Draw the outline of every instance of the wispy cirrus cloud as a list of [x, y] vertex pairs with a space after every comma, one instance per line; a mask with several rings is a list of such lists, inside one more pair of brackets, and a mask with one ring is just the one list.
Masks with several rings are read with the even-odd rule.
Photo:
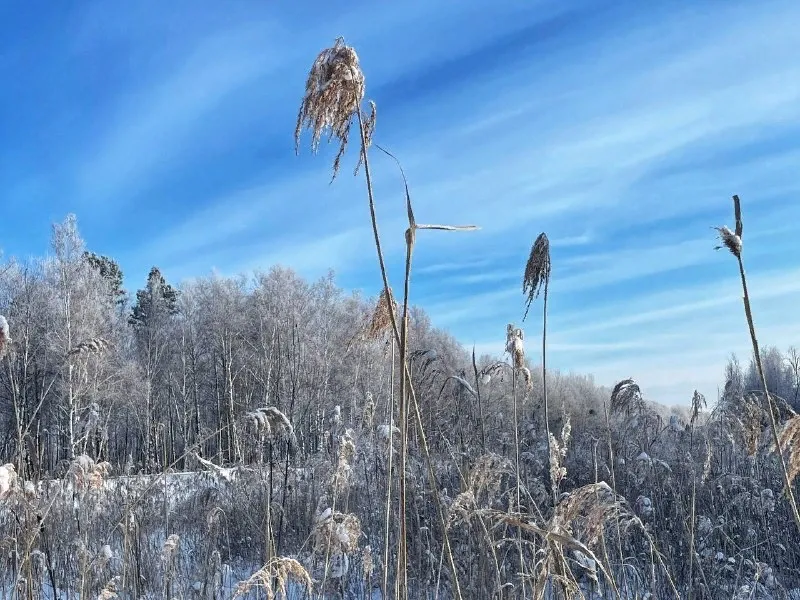
[[[221, 8], [210, 2], [177, 2], [165, 8], [146, 0], [141, 9], [92, 3], [69, 14], [70, 33], [51, 37], [54, 48], [31, 74], [3, 71], [25, 102], [55, 78], [61, 84], [59, 101], [31, 113], [0, 130], [20, 143], [0, 168], [0, 182], [15, 198], [11, 219], [28, 223], [44, 208], [54, 218], [76, 207], [90, 245], [119, 258], [135, 286], [152, 263], [166, 265], [170, 278], [191, 277], [215, 267], [227, 274], [280, 262], [312, 277], [334, 267], [342, 284], [374, 292], [379, 286], [362, 180], [350, 177], [354, 153], [339, 178], [330, 185], [330, 147], [313, 159], [304, 144], [299, 158], [294, 155], [293, 124], [306, 73], [316, 53], [340, 34], [359, 49], [369, 94], [379, 104], [376, 140], [399, 156], [408, 175], [417, 218], [426, 222], [479, 224], [479, 233], [419, 235], [411, 298], [465, 343], [501, 352], [504, 327], [522, 315], [521, 274], [534, 237], [545, 230], [552, 241], [551, 352], [559, 369], [593, 372], [602, 384], [634, 374], [654, 400], [685, 401], [695, 386], [711, 397], [729, 352], [748, 353], [734, 265], [715, 251], [712, 227], [730, 220], [730, 194], [740, 193], [745, 207], [745, 260], [753, 278], [762, 341], [787, 347], [799, 333], [784, 322], [795, 298], [800, 246], [791, 231], [800, 216], [797, 137], [800, 133], [800, 45], [795, 29], [800, 8], [787, 0], [770, 0], [760, 5], [717, 3], [704, 9], [625, 2], [508, 2], [489, 11], [478, 1], [432, 3], [415, 0], [400, 7], [361, 1], [346, 7], [316, 3], [302, 7], [247, 4]], [[379, 221], [392, 282], [400, 283], [406, 222], [402, 185], [396, 166], [379, 152], [371, 153]], [[24, 249], [30, 235], [14, 231], [9, 243]], [[38, 136], [47, 141], [47, 156], [33, 145]], [[539, 327], [535, 308], [525, 327]]]

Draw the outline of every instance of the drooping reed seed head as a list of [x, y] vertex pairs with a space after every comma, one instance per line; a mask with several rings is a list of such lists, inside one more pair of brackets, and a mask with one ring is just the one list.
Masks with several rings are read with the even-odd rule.
[[[312, 66], [306, 81], [306, 90], [298, 114], [295, 131], [296, 151], [299, 151], [300, 134], [305, 127], [312, 132], [312, 152], [316, 153], [323, 133], [328, 132], [328, 140], [337, 139], [339, 143], [339, 148], [333, 164], [333, 178], [338, 174], [341, 159], [347, 147], [351, 125], [354, 117], [358, 116], [365, 93], [365, 80], [356, 51], [345, 44], [343, 38], [338, 37], [332, 47], [325, 49], [319, 53]], [[370, 133], [374, 125], [375, 108], [373, 103], [373, 117], [366, 120], [372, 124], [365, 126], [365, 133]]]
[[549, 239], [543, 231], [536, 239], [531, 249], [529, 257], [527, 262], [523, 279], [523, 293], [527, 295], [525, 313], [523, 317], [523, 322], [527, 316], [530, 306], [542, 289], [546, 287], [550, 280], [551, 266], [551, 262], [549, 244]]
[[367, 337], [371, 339], [376, 339], [391, 328], [391, 315], [396, 314], [397, 308], [397, 304], [393, 296], [392, 289], [388, 287], [388, 294], [385, 288], [381, 293], [372, 315], [370, 324], [367, 331]]
[[633, 379], [629, 378], [621, 381], [617, 383], [612, 391], [611, 398], [611, 413], [622, 413], [629, 414], [644, 408], [644, 402], [639, 385]]

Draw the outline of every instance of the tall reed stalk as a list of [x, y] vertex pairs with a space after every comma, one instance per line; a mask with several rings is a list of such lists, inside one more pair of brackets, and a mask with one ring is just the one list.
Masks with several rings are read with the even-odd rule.
[[[338, 173], [341, 159], [347, 147], [351, 124], [355, 118], [358, 124], [360, 137], [359, 159], [355, 171], [363, 164], [373, 233], [385, 293], [389, 296], [391, 292], [378, 228], [368, 150], [371, 145], [376, 119], [376, 105], [370, 101], [371, 114], [362, 113], [361, 106], [365, 93], [364, 78], [355, 49], [345, 45], [342, 38], [338, 38], [332, 47], [321, 51], [313, 64], [306, 82], [306, 92], [299, 111], [295, 131], [296, 148], [302, 131], [306, 127], [312, 131], [312, 151], [317, 151], [324, 130], [339, 142], [339, 148], [333, 164], [333, 179]], [[405, 233], [406, 243], [403, 314], [399, 328], [394, 313], [390, 311], [392, 330], [400, 350], [399, 360], [401, 369], [399, 408], [401, 438], [400, 461], [398, 477], [400, 518], [395, 592], [398, 599], [408, 597], [407, 563], [406, 496], [406, 470], [408, 446], [408, 425], [409, 399], [413, 406], [432, 487], [436, 491], [435, 480], [418, 404], [411, 385], [408, 363], [408, 314], [411, 265], [416, 233], [420, 229], [461, 230], [478, 229], [473, 226], [420, 225], [415, 222], [405, 174], [400, 166], [405, 186], [409, 226]], [[445, 546], [453, 574], [457, 595], [461, 597], [458, 577], [449, 543], [443, 511], [437, 496], [437, 508], [444, 532]], [[387, 598], [388, 586], [388, 559], [384, 563], [383, 592]], [[381, 148], [388, 155], [401, 165], [392, 154]], [[391, 483], [386, 494], [391, 495]]]
[[727, 226], [717, 227], [722, 245], [716, 248], [726, 247], [737, 260], [743, 293], [743, 304], [753, 350], [757, 372], [767, 405], [767, 410], [769, 417], [769, 424], [775, 448], [779, 456], [787, 496], [798, 531], [800, 531], [800, 515], [792, 487], [792, 481], [783, 454], [775, 418], [775, 407], [768, 388], [755, 328], [747, 282], [742, 256], [742, 245], [743, 225], [739, 195], [733, 195], [735, 226], [735, 231], [731, 231]]

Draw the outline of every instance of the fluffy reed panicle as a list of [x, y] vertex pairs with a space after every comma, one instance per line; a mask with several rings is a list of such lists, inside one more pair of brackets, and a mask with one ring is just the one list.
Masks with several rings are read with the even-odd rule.
[[488, 453], [478, 457], [469, 472], [466, 479], [466, 489], [457, 496], [449, 507], [447, 524], [448, 528], [460, 523], [468, 523], [480, 504], [488, 509], [500, 498], [502, 491], [502, 485], [504, 478], [514, 473], [514, 467], [510, 460], [497, 454]]
[[311, 535], [313, 544], [313, 553], [317, 557], [329, 560], [331, 567], [328, 575], [334, 578], [342, 577], [348, 573], [350, 561], [349, 556], [358, 550], [358, 544], [362, 534], [362, 528], [359, 518], [352, 514], [344, 514], [328, 508], [316, 513]]
[[616, 384], [612, 391], [611, 398], [611, 413], [622, 413], [629, 415], [634, 412], [644, 409], [644, 402], [639, 385], [633, 379], [629, 378], [621, 381]]
[[566, 499], [558, 505], [552, 520], [552, 528], [557, 531], [564, 531], [575, 537], [590, 547], [594, 546], [599, 540], [606, 524], [616, 522], [618, 518], [634, 518], [625, 508], [621, 500], [605, 482], [600, 482], [587, 485], [572, 491]]
[[778, 438], [779, 449], [773, 443], [772, 450], [788, 453], [788, 458], [787, 465], [789, 480], [792, 483], [799, 473], [800, 475], [800, 416], [796, 415], [786, 421], [781, 429]]
[[[351, 125], [354, 117], [358, 116], [365, 93], [365, 80], [356, 51], [345, 44], [343, 38], [339, 37], [335, 41], [334, 45], [321, 51], [316, 58], [307, 77], [304, 96], [298, 114], [295, 131], [296, 151], [299, 151], [300, 137], [303, 129], [308, 128], [312, 133], [311, 151], [317, 153], [322, 135], [327, 131], [329, 141], [335, 138], [339, 143], [339, 148], [333, 164], [333, 178], [338, 174], [341, 159], [347, 147]], [[370, 134], [374, 127], [375, 107], [372, 103], [372, 116], [367, 119], [366, 134]]]
[[726, 248], [737, 258], [741, 257], [742, 247], [742, 241], [741, 236], [737, 235], [726, 226], [716, 227], [722, 244], [714, 248], [718, 250], [724, 246]]
[[69, 350], [68, 355], [72, 356], [91, 353], [94, 354], [98, 354], [108, 349], [112, 345], [107, 340], [101, 337], [95, 337], [83, 341], [73, 348]]
[[353, 429], [346, 429], [339, 441], [338, 452], [337, 465], [331, 477], [331, 485], [336, 493], [342, 492], [349, 484], [352, 472], [351, 465], [356, 453], [356, 448]]
[[524, 364], [525, 355], [524, 342], [524, 334], [523, 330], [519, 328], [515, 328], [513, 324], [507, 324], [506, 350], [511, 356], [514, 369], [520, 371], [524, 377], [527, 389], [532, 389], [533, 383], [530, 371]]
[[385, 288], [381, 294], [372, 315], [366, 334], [369, 339], [376, 339], [391, 328], [391, 315], [396, 313], [397, 309], [397, 304], [393, 296], [391, 288], [388, 288], [388, 294]]
[[12, 463], [8, 463], [0, 466], [0, 500], [3, 500], [10, 495], [17, 482], [17, 474], [14, 466]]
[[115, 600], [119, 597], [118, 594], [118, 587], [121, 580], [121, 576], [115, 576], [107, 582], [103, 588], [99, 593], [97, 597], [98, 600]]
[[4, 316], [0, 315], [0, 360], [4, 357], [8, 350], [8, 348], [12, 341], [10, 334], [9, 324]]
[[554, 493], [557, 497], [559, 487], [561, 482], [566, 475], [566, 470], [564, 463], [571, 435], [571, 422], [569, 413], [566, 413], [561, 432], [561, 439], [560, 443], [552, 433], [549, 434], [549, 460], [551, 481]]
[[304, 586], [308, 593], [312, 591], [313, 583], [310, 575], [300, 562], [293, 558], [283, 557], [276, 557], [271, 560], [247, 579], [238, 583], [233, 598], [246, 597], [250, 595], [253, 590], [261, 590], [268, 600], [288, 599], [288, 582], [293, 580]]
[[526, 266], [523, 279], [523, 293], [527, 295], [525, 313], [523, 317], [523, 322], [527, 316], [530, 306], [539, 293], [549, 282], [551, 270], [551, 264], [549, 240], [546, 234], [543, 231], [536, 239], [531, 249]]
[[693, 396], [691, 403], [691, 415], [690, 422], [691, 426], [694, 426], [696, 422], [701, 411], [706, 408], [707, 404], [706, 399], [704, 395], [695, 390]]
[[718, 232], [722, 244], [715, 247], [718, 250], [725, 246], [737, 259], [741, 258], [742, 246], [743, 223], [742, 218], [740, 200], [738, 195], [733, 195], [735, 223], [735, 231], [731, 231], [727, 226], [715, 227]]
[[101, 488], [106, 478], [111, 472], [111, 464], [107, 462], [102, 462], [96, 463], [92, 458], [84, 454], [76, 457], [71, 463], [68, 472], [68, 478], [79, 492], [84, 493], [90, 489], [97, 489]]
[[290, 420], [285, 414], [275, 407], [261, 407], [245, 414], [244, 418], [259, 434], [269, 438], [286, 438], [292, 445], [296, 445], [296, 437], [293, 425]]

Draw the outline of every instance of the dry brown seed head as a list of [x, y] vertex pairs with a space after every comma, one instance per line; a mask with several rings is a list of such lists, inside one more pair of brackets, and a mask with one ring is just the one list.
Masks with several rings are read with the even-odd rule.
[[735, 257], [740, 258], [741, 257], [742, 247], [742, 241], [741, 236], [737, 235], [726, 226], [714, 228], [718, 231], [722, 245], [714, 247], [718, 250], [725, 246]]
[[629, 378], [621, 381], [616, 384], [612, 392], [611, 399], [611, 412], [616, 413], [623, 412], [627, 415], [635, 411], [638, 411], [644, 408], [644, 402], [639, 385], [635, 383], [634, 379]]
[[[310, 129], [312, 134], [312, 152], [317, 153], [322, 134], [327, 131], [329, 140], [336, 138], [340, 145], [333, 166], [333, 178], [338, 174], [341, 159], [347, 147], [352, 120], [359, 115], [365, 91], [365, 82], [356, 51], [352, 47], [345, 45], [343, 38], [338, 37], [332, 47], [322, 50], [315, 60], [307, 78], [305, 94], [298, 113], [295, 132], [296, 150], [299, 150], [300, 135], [304, 128]], [[366, 119], [374, 127], [374, 106], [372, 116]], [[365, 132], [372, 131], [365, 125]]]
[[546, 288], [550, 280], [551, 266], [551, 262], [549, 246], [549, 239], [543, 231], [536, 239], [531, 249], [529, 257], [527, 262], [523, 279], [523, 293], [527, 295], [525, 313], [523, 317], [524, 322], [529, 309], [533, 301], [539, 294], [542, 288]]
[[367, 331], [367, 337], [374, 339], [380, 337], [381, 334], [390, 329], [391, 325], [391, 315], [396, 314], [397, 308], [397, 304], [393, 296], [392, 289], [388, 287], [388, 294], [386, 288], [382, 291], [372, 315], [371, 321]]

